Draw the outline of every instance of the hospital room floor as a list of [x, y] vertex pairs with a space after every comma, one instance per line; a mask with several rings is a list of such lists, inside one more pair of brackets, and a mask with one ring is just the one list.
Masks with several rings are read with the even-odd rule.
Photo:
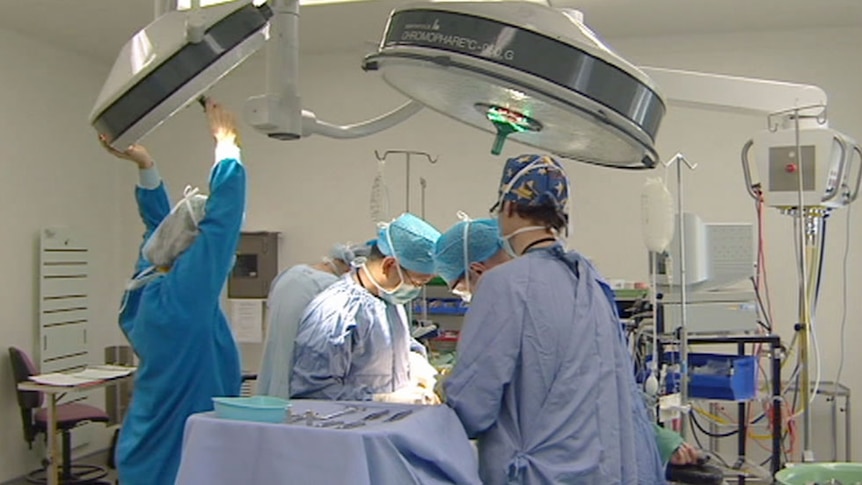
[[[108, 474], [102, 481], [111, 483], [115, 483], [117, 476], [115, 470], [112, 470], [106, 467], [107, 459], [107, 451], [103, 452], [97, 453], [76, 460], [75, 463], [86, 464], [91, 464], [101, 466], [107, 468]], [[29, 483], [22, 477], [18, 479], [5, 483], [1, 485], [28, 485]]]

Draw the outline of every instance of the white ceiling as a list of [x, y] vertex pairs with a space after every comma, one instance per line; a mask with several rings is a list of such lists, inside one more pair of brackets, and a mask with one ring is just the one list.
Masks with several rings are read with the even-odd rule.
[[[612, 38], [663, 35], [813, 28], [862, 26], [862, 0], [550, 0], [554, 6], [577, 8], [584, 12], [587, 24], [604, 38]], [[111, 63], [119, 49], [131, 35], [149, 22], [153, 15], [153, 0], [0, 0], [0, 29], [7, 29], [29, 36], [37, 36], [49, 42], [84, 54], [102, 62]], [[301, 40], [303, 51], [311, 53], [353, 50], [371, 50], [368, 42], [379, 39], [390, 9], [406, 0], [371, 0], [366, 2], [308, 6], [302, 9]]]

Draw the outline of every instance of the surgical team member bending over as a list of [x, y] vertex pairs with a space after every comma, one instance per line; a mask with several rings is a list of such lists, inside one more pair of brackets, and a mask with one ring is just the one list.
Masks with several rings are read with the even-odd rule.
[[314, 298], [351, 269], [350, 263], [358, 257], [368, 257], [371, 247], [364, 245], [335, 244], [330, 251], [329, 256], [320, 263], [313, 265], [302, 264], [294, 266], [280, 274], [272, 284], [267, 304], [270, 318], [257, 385], [258, 394], [279, 397], [285, 399], [290, 399], [290, 383], [297, 330], [305, 309]]
[[246, 198], [246, 176], [235, 141], [237, 133], [234, 117], [219, 105], [208, 101], [206, 109], [211, 131], [216, 140], [216, 164], [211, 168], [209, 197], [190, 191], [172, 210], [166, 188], [146, 150], [137, 144], [122, 152], [111, 149], [103, 136], [102, 143], [115, 156], [135, 162], [140, 169], [136, 197], [140, 214], [145, 226], [144, 242], [136, 265], [134, 278], [127, 286], [119, 316], [120, 326], [140, 361], [134, 382], [134, 395], [121, 429], [116, 453], [120, 483], [124, 485], [173, 484], [180, 461], [182, 438], [186, 419], [192, 414], [212, 410], [212, 396], [238, 396], [242, 382], [238, 348], [219, 303], [221, 291], [231, 268], [240, 233]]
[[437, 401], [432, 382], [422, 385], [418, 376], [436, 373], [424, 357], [424, 348], [411, 338], [404, 306], [419, 295], [420, 287], [432, 279], [434, 271], [433, 251], [439, 232], [428, 223], [407, 212], [379, 230], [378, 237], [366, 261], [358, 260], [356, 269], [318, 295], [306, 309], [296, 339], [293, 372], [290, 387], [291, 397], [320, 399], [420, 403], [433, 403]]
[[497, 213], [504, 248], [515, 259], [486, 272], [477, 288], [461, 334], [456, 365], [443, 386], [447, 403], [456, 411], [469, 436], [478, 438], [480, 477], [486, 485], [513, 483], [531, 484], [634, 485], [665, 483], [664, 471], [647, 411], [635, 383], [632, 364], [613, 303], [613, 294], [589, 261], [576, 252], [566, 252], [556, 235], [567, 226], [568, 179], [558, 162], [549, 157], [527, 156], [507, 160], [493, 212]]
[[[504, 243], [499, 233], [499, 226], [496, 219], [488, 219], [472, 220], [468, 219], [458, 223], [441, 235], [435, 248], [435, 262], [438, 275], [446, 282], [452, 292], [460, 296], [466, 301], [470, 301], [472, 292], [478, 285], [484, 272], [489, 270], [512, 259], [504, 249]], [[653, 424], [660, 453], [662, 457], [662, 462], [677, 465], [689, 465], [697, 462], [699, 455], [696, 449], [684, 441], [680, 435], [671, 430]]]

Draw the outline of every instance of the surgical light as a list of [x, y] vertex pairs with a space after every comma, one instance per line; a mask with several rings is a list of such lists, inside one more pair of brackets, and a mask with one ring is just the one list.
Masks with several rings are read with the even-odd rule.
[[[122, 49], [90, 115], [90, 122], [99, 133], [107, 136], [114, 148], [123, 149], [138, 141], [178, 111], [192, 102], [271, 39], [267, 47], [266, 94], [250, 97], [243, 110], [245, 122], [274, 140], [293, 140], [317, 134], [335, 138], [352, 138], [365, 136], [390, 128], [421, 110], [422, 106], [415, 102], [409, 102], [390, 112], [366, 122], [341, 126], [318, 120], [313, 112], [303, 110], [297, 90], [299, 71], [299, 0], [271, 0], [267, 2], [244, 0], [192, 0], [179, 3], [187, 10], [176, 10], [177, 5], [157, 0], [157, 18], [133, 37]], [[334, 3], [326, 0], [310, 0], [314, 3]]]
[[160, 15], [123, 48], [89, 118], [98, 132], [107, 135], [115, 149], [134, 143], [200, 95], [271, 39], [267, 46], [266, 94], [250, 97], [244, 108], [244, 121], [273, 139], [292, 140], [316, 134], [337, 138], [354, 138], [376, 133], [404, 121], [425, 106], [495, 135], [491, 152], [500, 154], [507, 138], [573, 160], [620, 168], [651, 168], [656, 164], [655, 137], [665, 111], [664, 100], [648, 77], [610, 50], [584, 25], [579, 12], [558, 10], [530, 2], [470, 2], [424, 3], [392, 11], [380, 48], [363, 61], [365, 71], [379, 71], [389, 84], [409, 97], [410, 102], [373, 120], [343, 127], [318, 120], [313, 112], [303, 110], [298, 92], [299, 0], [271, 0], [263, 4], [246, 0], [179, 0], [176, 10], [155, 9]]
[[[98, 97], [89, 121], [99, 133], [107, 136], [114, 148], [123, 149], [136, 142], [182, 108], [192, 102], [229, 72], [262, 47], [269, 36], [269, 20], [274, 14], [268, 5], [255, 6], [249, 0], [229, 2], [202, 8], [196, 17], [194, 12], [168, 11], [136, 34], [122, 49]], [[193, 38], [200, 35], [200, 42]]]
[[655, 136], [665, 112], [664, 100], [656, 87], [646, 75], [613, 52], [585, 25], [579, 12], [558, 10], [537, 3], [517, 2], [435, 2], [415, 4], [395, 9], [391, 14], [378, 50], [364, 58], [363, 69], [377, 71], [388, 84], [408, 97], [442, 114], [494, 134], [491, 153], [500, 154], [504, 140], [509, 139], [571, 159], [617, 168], [651, 168], [656, 165]]

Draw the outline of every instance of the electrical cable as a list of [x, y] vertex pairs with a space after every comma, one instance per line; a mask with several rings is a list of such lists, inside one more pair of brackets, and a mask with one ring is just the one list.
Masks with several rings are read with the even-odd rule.
[[755, 295], [763, 317], [764, 317], [765, 323], [758, 320], [758, 323], [771, 333], [773, 328], [770, 316], [769, 316], [767, 308], [764, 303], [756, 277], [750, 277], [749, 280], [753, 283]]
[[824, 264], [826, 243], [827, 216], [824, 216], [821, 220], [821, 237], [819, 255], [819, 260], [818, 264], [819, 268], [817, 275], [815, 287], [814, 302], [812, 310], [812, 314], [816, 314], [817, 306], [819, 302], [823, 268]]
[[848, 300], [848, 264], [851, 235], [851, 212], [852, 204], [848, 204], [846, 216], [845, 235], [845, 244], [843, 260], [842, 281], [842, 314], [840, 328], [840, 352], [839, 365], [835, 380], [835, 384], [836, 390], [841, 381], [845, 360], [845, 340]]
[[709, 437], [716, 438], [724, 438], [734, 436], [738, 434], [739, 430], [733, 430], [728, 432], [720, 433], [714, 433], [707, 430], [703, 427], [694, 415], [694, 413], [689, 413], [691, 422], [704, 434]]
[[[722, 456], [716, 453], [708, 452], [709, 456], [715, 457], [724, 467], [730, 469], [732, 468]], [[700, 450], [706, 450], [706, 449], [701, 442], [696, 429], [692, 429], [692, 435], [694, 438], [695, 442]], [[693, 419], [693, 415], [689, 412], [689, 419], [691, 420]], [[695, 423], [692, 421], [693, 425]]]
[[826, 228], [826, 217], [820, 219], [821, 223], [821, 228], [820, 232], [821, 238], [821, 244], [819, 249], [817, 275], [813, 300], [809, 308], [811, 312], [809, 317], [812, 341], [815, 358], [815, 363], [817, 367], [815, 382], [807, 407], [811, 405], [818, 394], [822, 378], [822, 370], [821, 353], [818, 339], [816, 311], [819, 301], [819, 288], [822, 272], [823, 259]]
[[[817, 337], [815, 315], [810, 306], [806, 304], [809, 314], [809, 326], [811, 338], [810, 344], [813, 349], [815, 363], [817, 370], [814, 381], [814, 387], [807, 402], [802, 403], [801, 409], [792, 416], [791, 419], [798, 417], [805, 413], [809, 406], [814, 400], [818, 392], [821, 378], [821, 358], [819, 344]], [[805, 248], [801, 247], [798, 240], [794, 237], [794, 243], [797, 262], [800, 267], [804, 266], [805, 254], [804, 255]], [[816, 293], [816, 290], [809, 288], [809, 293], [803, 294], [800, 292], [801, 297], [806, 299], [808, 303], [812, 303], [815, 308], [817, 303], [812, 298], [810, 293]], [[793, 218], [794, 231], [799, 231], [800, 218]], [[800, 287], [803, 286], [802, 279], [807, 273], [807, 269], [799, 271], [800, 283]], [[820, 230], [822, 239], [824, 230]], [[822, 262], [818, 254], [818, 260]]]

